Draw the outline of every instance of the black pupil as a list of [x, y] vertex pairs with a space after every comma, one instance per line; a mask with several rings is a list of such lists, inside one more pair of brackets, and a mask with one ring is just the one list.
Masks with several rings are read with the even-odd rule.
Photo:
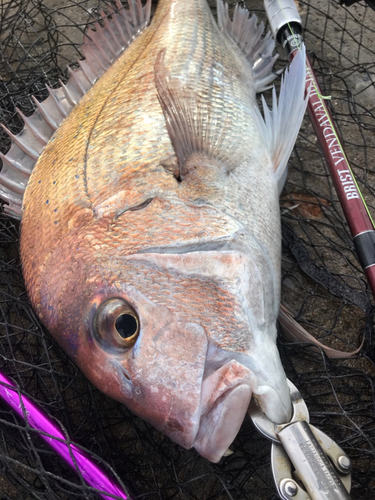
[[129, 314], [122, 314], [116, 319], [115, 326], [120, 336], [125, 339], [130, 337], [136, 333], [138, 327], [137, 322], [135, 317]]

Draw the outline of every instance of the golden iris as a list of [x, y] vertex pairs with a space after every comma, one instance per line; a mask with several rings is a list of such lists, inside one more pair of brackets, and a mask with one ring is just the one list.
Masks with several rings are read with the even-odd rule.
[[103, 302], [98, 308], [95, 314], [93, 328], [95, 336], [100, 343], [119, 348], [129, 348], [133, 346], [139, 334], [140, 328], [138, 317], [134, 309], [127, 301], [122, 298], [112, 298]]

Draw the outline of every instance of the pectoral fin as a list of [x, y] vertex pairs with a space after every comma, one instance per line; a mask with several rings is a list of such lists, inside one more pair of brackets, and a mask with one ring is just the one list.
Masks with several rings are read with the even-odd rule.
[[211, 101], [198, 93], [195, 88], [188, 85], [181, 85], [180, 79], [171, 75], [164, 62], [166, 49], [162, 49], [159, 53], [155, 63], [154, 71], [155, 83], [160, 104], [164, 114], [166, 126], [172, 145], [178, 160], [179, 168], [179, 179], [183, 180], [193, 167], [188, 161], [194, 154], [198, 154], [201, 162], [206, 167], [219, 165], [227, 172], [239, 165], [239, 153], [242, 149], [243, 140], [241, 136], [227, 140], [227, 127], [222, 118], [216, 115]]

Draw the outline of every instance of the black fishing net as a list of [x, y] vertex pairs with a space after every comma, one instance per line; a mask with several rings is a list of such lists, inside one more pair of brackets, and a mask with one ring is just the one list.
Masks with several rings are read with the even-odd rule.
[[[351, 457], [354, 464], [352, 494], [353, 499], [375, 499], [375, 444], [373, 299], [356, 257], [352, 241], [311, 125], [306, 117], [290, 163], [289, 179], [281, 198], [283, 229], [283, 279], [282, 300], [311, 334], [333, 348], [350, 351], [364, 342], [361, 354], [350, 360], [331, 360], [322, 352], [312, 352], [309, 346], [287, 342], [281, 331], [279, 347], [288, 376], [301, 392], [309, 408], [312, 423], [337, 441]], [[115, 470], [135, 499], [236, 499], [269, 500], [277, 498], [270, 469], [270, 444], [255, 431], [249, 419], [245, 421], [231, 449], [235, 452], [215, 465], [202, 458], [193, 450], [184, 450], [136, 417], [121, 405], [103, 395], [91, 385], [45, 331], [31, 308], [25, 291], [18, 252], [19, 224], [0, 214], [0, 370], [18, 384], [21, 392], [34, 399], [47, 414], [61, 423], [70, 439], [100, 457], [104, 468]], [[374, 190], [375, 182], [375, 12], [363, 2], [346, 8], [334, 0], [298, 1], [305, 28], [306, 43], [323, 90], [341, 134], [346, 151], [371, 212], [375, 216]], [[32, 93], [40, 100], [48, 96], [44, 85], [57, 86], [59, 78], [66, 82], [66, 67], [81, 57], [79, 49], [85, 31], [106, 4], [99, 0], [1, 0], [0, 120], [16, 133], [23, 127], [15, 111], [16, 105], [27, 115], [33, 111]], [[0, 400], [0, 499], [95, 499], [98, 495], [54, 453], [28, 424], [21, 420], [4, 402]], [[245, 1], [247, 8], [264, 18], [262, 2]], [[6, 133], [0, 135], [0, 150], [5, 153], [10, 143]], [[215, 1], [210, 1], [215, 14]]]

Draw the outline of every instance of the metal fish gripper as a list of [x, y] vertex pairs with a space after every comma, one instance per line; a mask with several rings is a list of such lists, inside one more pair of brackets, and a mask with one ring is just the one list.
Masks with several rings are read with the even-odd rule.
[[271, 456], [271, 463], [273, 475], [280, 498], [284, 500], [350, 500], [351, 478], [352, 463], [350, 459], [342, 449], [327, 435], [309, 423], [309, 414], [306, 404], [297, 388], [288, 380], [293, 408], [293, 415], [291, 421], [285, 424], [275, 424], [268, 419], [256, 405], [254, 401], [250, 404], [249, 413], [253, 423], [259, 432], [272, 441]]

